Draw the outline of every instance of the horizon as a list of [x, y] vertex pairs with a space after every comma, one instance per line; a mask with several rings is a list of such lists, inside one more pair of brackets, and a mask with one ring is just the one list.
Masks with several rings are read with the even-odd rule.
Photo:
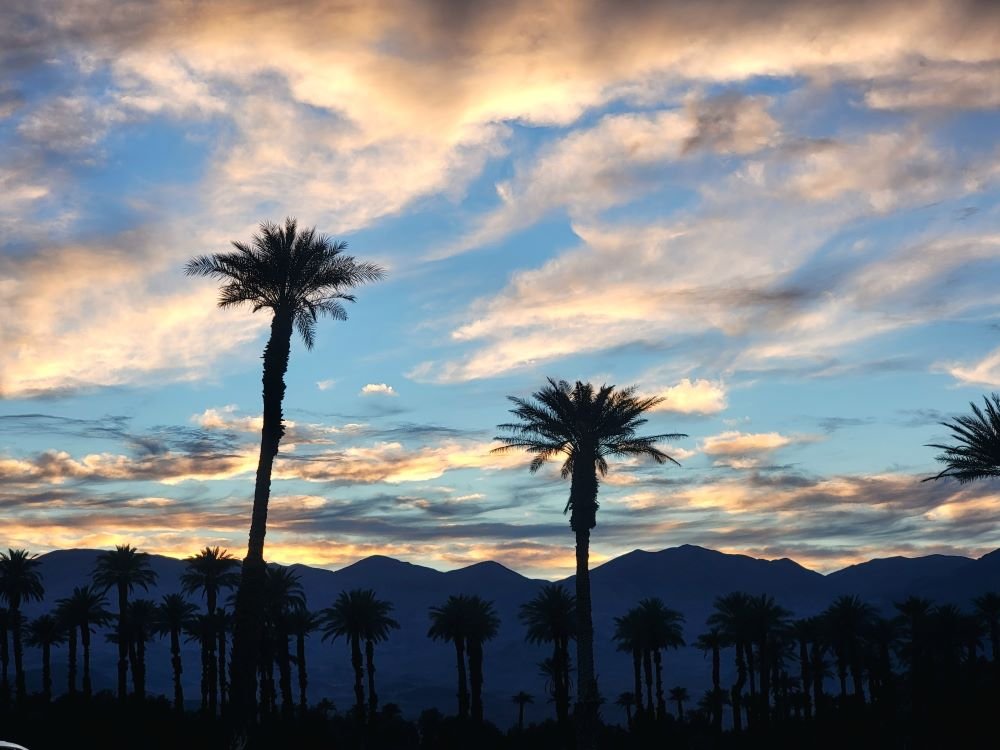
[[293, 340], [284, 406], [288, 429], [275, 464], [265, 556], [331, 569], [376, 553], [440, 569], [493, 560], [532, 577], [559, 579], [574, 571], [573, 538], [563, 511], [569, 488], [552, 465], [531, 476], [526, 455], [489, 453], [512, 396], [527, 397], [552, 377], [638, 386], [641, 395], [662, 397], [644, 430], [690, 436], [661, 444], [682, 466], [618, 460], [602, 483], [590, 557], [595, 566], [636, 547], [694, 545], [830, 571], [876, 557], [951, 554], [977, 558], [1000, 546], [1000, 482], [920, 482], [941, 470], [929, 445], [949, 439], [941, 424], [1000, 386], [1000, 65], [997, 7], [975, 2], [797, 3], [627, 6], [584, 2], [470, 6], [459, 15], [446, 3], [272, 4], [249, 0], [238, 5], [143, 3], [117, 14], [110, 2], [13, 2], [11, 24], [0, 24], [0, 413], [0, 499], [7, 547], [46, 550], [131, 543], [146, 551], [179, 556], [216, 544], [243, 558], [261, 428], [261, 356], [269, 321], [265, 312], [218, 309], [215, 281], [184, 277], [185, 261], [250, 239], [259, 222], [289, 217], [349, 244], [349, 253], [387, 268], [386, 279], [359, 287], [347, 321], [320, 320], [313, 351]]

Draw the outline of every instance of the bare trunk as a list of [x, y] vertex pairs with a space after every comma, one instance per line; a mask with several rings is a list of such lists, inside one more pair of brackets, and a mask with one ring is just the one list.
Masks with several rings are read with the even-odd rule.
[[77, 664], [78, 660], [77, 649], [78, 640], [76, 627], [70, 627], [67, 635], [68, 645], [68, 672], [67, 677], [68, 681], [67, 686], [69, 695], [75, 695], [77, 690]]
[[368, 680], [368, 707], [370, 720], [374, 722], [378, 707], [378, 699], [375, 687], [374, 643], [371, 639], [367, 639], [365, 649]]
[[589, 559], [590, 532], [596, 525], [598, 484], [595, 465], [597, 456], [591, 451], [583, 450], [576, 457], [572, 478], [570, 494], [571, 513], [570, 524], [576, 536], [576, 570], [575, 583], [577, 623], [577, 667], [578, 673], [576, 717], [578, 750], [596, 750], [597, 745], [599, 697], [594, 665], [592, 608]]
[[471, 715], [474, 722], [482, 723], [483, 719], [482, 689], [483, 683], [483, 643], [478, 640], [471, 640], [468, 644], [469, 674], [471, 686]]
[[308, 681], [306, 667], [305, 638], [303, 634], [298, 634], [296, 641], [296, 652], [297, 670], [299, 689], [299, 702], [301, 715], [304, 716], [307, 710], [307, 689]]
[[119, 701], [124, 702], [127, 696], [127, 685], [129, 653], [127, 632], [127, 598], [128, 590], [126, 585], [118, 584], [118, 604], [119, 610], [118, 633], [118, 658], [117, 671], [118, 682], [117, 687]]
[[173, 672], [174, 690], [174, 709], [179, 713], [183, 713], [183, 690], [181, 681], [182, 669], [182, 662], [180, 652], [180, 631], [176, 628], [172, 628], [170, 633], [171, 641], [171, 660]]
[[457, 668], [458, 672], [458, 709], [459, 719], [463, 720], [468, 718], [468, 692], [465, 659], [465, 649], [464, 638], [456, 636], [455, 640]]
[[354, 689], [355, 693], [355, 710], [359, 720], [363, 720], [365, 715], [365, 697], [363, 681], [363, 661], [359, 635], [355, 634], [351, 636], [351, 658], [355, 679]]

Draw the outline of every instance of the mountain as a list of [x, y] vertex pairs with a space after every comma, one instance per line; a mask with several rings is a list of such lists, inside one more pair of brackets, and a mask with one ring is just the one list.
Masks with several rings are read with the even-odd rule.
[[[614, 620], [644, 597], [658, 596], [687, 617], [683, 635], [690, 644], [702, 631], [716, 597], [734, 591], [770, 595], [799, 617], [818, 613], [839, 594], [854, 593], [889, 613], [893, 601], [914, 594], [966, 605], [974, 595], [1000, 588], [1000, 549], [977, 560], [943, 555], [872, 560], [823, 576], [788, 559], [765, 560], [687, 545], [654, 552], [636, 550], [598, 565], [591, 571], [595, 635], [595, 653], [601, 689], [609, 697], [631, 687], [631, 661], [616, 650], [612, 639]], [[396, 703], [411, 717], [428, 706], [454, 712], [455, 672], [453, 647], [427, 639], [428, 609], [456, 593], [476, 593], [493, 602], [502, 621], [497, 639], [486, 645], [484, 694], [487, 717], [505, 727], [514, 722], [516, 710], [509, 696], [523, 689], [537, 698], [528, 715], [540, 717], [552, 712], [537, 664], [550, 654], [546, 647], [525, 645], [517, 608], [534, 595], [546, 581], [530, 579], [498, 563], [488, 561], [445, 572], [383, 556], [372, 556], [336, 571], [295, 564], [312, 610], [329, 607], [342, 590], [370, 587], [394, 606], [393, 614], [402, 626], [376, 652], [381, 701]], [[311, 698], [330, 697], [340, 709], [353, 703], [348, 645], [343, 641], [329, 642], [314, 632], [307, 647]], [[88, 580], [99, 550], [80, 549], [51, 552], [39, 558], [46, 588], [46, 601], [24, 608], [29, 617], [36, 616]], [[689, 646], [664, 656], [666, 685], [684, 685], [696, 697], [709, 686], [710, 671], [703, 654]], [[134, 595], [157, 600], [165, 594], [180, 591], [181, 560], [153, 555], [150, 563], [159, 576], [156, 586]], [[151, 693], [170, 692], [168, 644], [159, 640], [148, 647], [148, 682]], [[100, 633], [94, 640], [94, 679], [97, 689], [114, 688], [115, 650]], [[185, 644], [183, 653], [185, 693], [190, 700], [199, 696], [198, 652], [195, 644]], [[59, 647], [52, 656], [56, 689], [65, 684], [65, 650]], [[29, 685], [38, 685], [40, 679], [37, 653], [26, 651]], [[572, 591], [572, 576], [560, 582]]]

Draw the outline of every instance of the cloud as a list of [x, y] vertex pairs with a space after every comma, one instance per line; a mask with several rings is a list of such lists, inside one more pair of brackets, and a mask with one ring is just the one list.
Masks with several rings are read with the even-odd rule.
[[817, 438], [809, 436], [787, 436], [776, 432], [762, 433], [747, 433], [731, 430], [704, 438], [699, 442], [699, 449], [705, 454], [715, 459], [715, 465], [741, 469], [756, 467], [759, 463], [762, 456], [770, 454], [779, 449], [796, 443], [811, 442]]
[[962, 385], [970, 385], [994, 387], [1000, 387], [1000, 348], [994, 350], [980, 360], [970, 363], [939, 364], [936, 368], [946, 371]]
[[360, 394], [365, 396], [372, 395], [390, 396], [394, 397], [398, 395], [392, 386], [384, 383], [368, 383], [361, 389]]
[[687, 414], [707, 415], [719, 413], [727, 408], [726, 391], [725, 386], [721, 383], [702, 379], [692, 380], [686, 378], [673, 385], [661, 390], [655, 394], [664, 400], [655, 407], [653, 411], [660, 411]]
[[316, 382], [316, 386], [320, 391], [324, 391], [332, 389], [336, 383], [336, 379], [325, 379]]

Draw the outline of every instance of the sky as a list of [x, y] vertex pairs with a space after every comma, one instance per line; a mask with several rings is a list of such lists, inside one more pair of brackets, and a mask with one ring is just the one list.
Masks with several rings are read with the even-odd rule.
[[272, 487], [266, 556], [334, 568], [377, 553], [447, 570], [490, 558], [534, 577], [559, 578], [573, 572], [573, 541], [563, 509], [569, 488], [554, 468], [530, 476], [525, 456], [490, 454], [496, 424], [508, 420], [509, 396], [529, 396], [549, 377], [629, 386], [663, 398], [647, 429], [689, 435], [664, 446], [681, 468], [620, 461], [602, 484], [591, 561], [687, 543], [768, 558], [789, 557], [823, 572], [875, 557], [940, 553], [979, 556], [1000, 546], [1000, 483], [920, 482], [938, 470], [930, 444], [948, 438], [940, 424], [1000, 384], [1000, 4], [988, 0], [628, 2], [574, 0], [365, 2], [7, 0], [0, 16], [0, 546], [46, 550], [131, 543], [147, 551], [184, 557], [207, 545], [245, 550], [260, 425], [260, 357], [269, 322], [265, 313], [217, 309], [214, 282], [182, 275], [185, 260], [250, 238], [260, 222], [289, 217], [349, 244], [351, 254], [386, 267], [386, 280], [360, 289], [347, 322], [323, 321], [313, 351], [294, 341], [284, 410], [289, 420]]

